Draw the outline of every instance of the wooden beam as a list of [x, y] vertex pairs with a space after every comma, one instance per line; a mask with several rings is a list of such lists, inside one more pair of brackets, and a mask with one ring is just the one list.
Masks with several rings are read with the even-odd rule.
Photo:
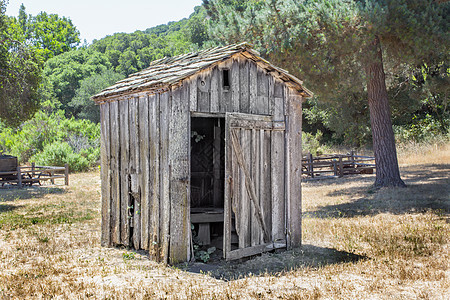
[[240, 249], [233, 250], [227, 253], [226, 259], [227, 261], [232, 260], [240, 259], [241, 258], [259, 254], [264, 252], [271, 251], [277, 249], [286, 248], [286, 243], [284, 243], [280, 241], [281, 242], [273, 243], [268, 243], [251, 247]]

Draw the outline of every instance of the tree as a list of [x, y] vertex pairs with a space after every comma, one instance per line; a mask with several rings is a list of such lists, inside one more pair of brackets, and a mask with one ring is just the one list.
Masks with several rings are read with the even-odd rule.
[[11, 17], [11, 26], [16, 27], [14, 31], [17, 34], [21, 35], [21, 38], [29, 44], [38, 48], [45, 60], [65, 52], [76, 49], [80, 42], [80, 34], [69, 18], [65, 17], [61, 17], [56, 14], [47, 14], [46, 12], [42, 12], [35, 16], [27, 15], [25, 7], [22, 3], [20, 7], [18, 17]]
[[80, 81], [80, 85], [71, 101], [68, 105], [74, 116], [79, 119], [87, 119], [95, 123], [99, 123], [100, 119], [99, 107], [92, 101], [91, 97], [101, 91], [105, 88], [109, 86], [122, 79], [124, 76], [120, 74], [116, 73], [111, 70], [107, 70], [99, 74], [95, 74]]
[[208, 36], [206, 14], [206, 10], [202, 6], [198, 6], [194, 8], [194, 13], [192, 13], [187, 21], [186, 25], [184, 26], [183, 30], [188, 37], [191, 43], [198, 45], [198, 47], [202, 47], [204, 43], [208, 41], [209, 37]]
[[0, 119], [8, 125], [15, 126], [22, 121], [31, 117], [39, 107], [39, 95], [38, 90], [41, 82], [42, 60], [34, 47], [28, 46], [21, 41], [13, 39], [14, 35], [11, 31], [10, 23], [8, 19], [5, 15], [5, 1], [0, 0], [0, 100]]
[[70, 51], [54, 57], [46, 61], [43, 73], [45, 80], [42, 93], [45, 96], [44, 101], [56, 102], [61, 105], [61, 109], [65, 110], [67, 116], [69, 117], [73, 115], [72, 107], [68, 105], [71, 101], [80, 85], [82, 80], [95, 74], [100, 74], [112, 68], [107, 57], [103, 54], [89, 49], [81, 48], [76, 50]]
[[406, 72], [428, 61], [448, 61], [450, 7], [448, 3], [439, 4], [433, 0], [315, 0], [296, 1], [292, 0], [249, 1], [235, 0], [204, 0], [204, 4], [211, 17], [211, 34], [222, 41], [231, 42], [247, 39], [253, 42], [263, 55], [297, 75], [307, 79], [308, 84], [321, 99], [337, 100], [350, 93], [366, 93], [370, 114], [374, 152], [377, 165], [377, 172], [375, 186], [406, 186], [400, 177], [398, 165], [388, 97], [388, 86], [395, 82], [395, 75]]
[[[111, 63], [115, 72], [123, 74], [127, 76], [148, 67], [152, 61], [166, 56], [168, 57], [184, 53], [190, 50], [194, 45], [188, 39], [187, 35], [179, 30], [171, 30], [161, 25], [157, 27], [161, 31], [160, 36], [139, 31], [130, 34], [122, 33], [118, 33], [93, 42], [89, 48], [102, 53], [106, 55]], [[172, 27], [176, 25], [172, 24]]]

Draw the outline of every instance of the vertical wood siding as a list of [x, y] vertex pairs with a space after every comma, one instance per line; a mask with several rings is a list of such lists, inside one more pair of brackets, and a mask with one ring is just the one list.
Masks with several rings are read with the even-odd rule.
[[117, 244], [115, 245], [121, 244], [120, 233], [120, 211], [121, 206], [120, 199], [120, 158], [119, 135], [119, 112], [118, 108], [120, 103], [116, 101], [110, 103], [110, 114], [111, 120], [110, 124], [111, 128], [110, 133], [111, 141], [111, 211], [111, 235], [112, 243]]
[[129, 112], [128, 108], [129, 100], [118, 101], [119, 109], [119, 122], [120, 120], [119, 129], [120, 165], [120, 203], [121, 243], [126, 247], [130, 246], [130, 220], [129, 209], [131, 202], [129, 191], [129, 158], [130, 146], [129, 135]]
[[102, 202], [102, 206], [101, 245], [107, 247], [112, 246], [111, 235], [111, 174], [110, 172], [111, 168], [110, 164], [111, 164], [110, 148], [111, 144], [110, 139], [110, 103], [106, 103], [100, 106], [101, 122], [101, 182]]
[[139, 170], [138, 175], [139, 173], [140, 199], [140, 204], [139, 213], [136, 214], [135, 224], [137, 224], [136, 233], [136, 242], [140, 242], [140, 248], [143, 249], [148, 250], [149, 246], [149, 230], [150, 216], [149, 209], [151, 201], [150, 171], [149, 150], [151, 142], [149, 138], [149, 110], [150, 100], [148, 96], [142, 96], [135, 100], [138, 103], [137, 122], [139, 130], [139, 145], [138, 149], [139, 165], [138, 163]]
[[[241, 145], [247, 150], [243, 152], [244, 160], [250, 162], [249, 169], [258, 200], [259, 209], [270, 236], [270, 241], [264, 240], [264, 234], [257, 221], [258, 215], [249, 198], [243, 171], [234, 164], [237, 159], [231, 149], [229, 135], [226, 142], [227, 167], [231, 173], [225, 192], [231, 199], [231, 203], [225, 203], [225, 209], [236, 215], [235, 230], [238, 235], [239, 245], [242, 249], [267, 243], [285, 243], [288, 234], [290, 246], [299, 246], [301, 241], [301, 193], [300, 189], [301, 159], [301, 97], [287, 87], [285, 83], [269, 74], [252, 61], [239, 55], [206, 71], [196, 74], [171, 90], [160, 94], [142, 95], [102, 104], [100, 108], [101, 112], [102, 242], [103, 246], [122, 245], [149, 250], [149, 256], [158, 261], [174, 263], [188, 260], [190, 256], [190, 118], [189, 112], [223, 113], [234, 112], [271, 116], [274, 128], [235, 129]], [[231, 217], [225, 223], [224, 239], [230, 241], [232, 232], [226, 228], [232, 221]], [[229, 73], [228, 86], [224, 86], [224, 69]], [[286, 125], [286, 129], [276, 130], [277, 124]]]
[[160, 259], [159, 255], [160, 251], [159, 246], [161, 241], [160, 234], [160, 184], [160, 101], [159, 95], [151, 95], [149, 98], [149, 117], [148, 121], [149, 133], [149, 170], [147, 175], [149, 188], [148, 199], [148, 231], [147, 235], [148, 237], [148, 242], [149, 256], [156, 260]]
[[170, 233], [169, 260], [171, 264], [188, 260], [188, 255], [190, 251], [189, 243], [190, 231], [190, 224], [189, 207], [190, 203], [189, 194], [189, 181], [190, 175], [189, 170], [190, 158], [190, 131], [189, 104], [187, 100], [189, 97], [189, 87], [187, 83], [178, 88], [175, 88], [172, 92], [172, 104], [169, 122], [169, 149], [168, 153], [169, 157], [170, 175], [170, 204], [171, 208], [170, 219]]

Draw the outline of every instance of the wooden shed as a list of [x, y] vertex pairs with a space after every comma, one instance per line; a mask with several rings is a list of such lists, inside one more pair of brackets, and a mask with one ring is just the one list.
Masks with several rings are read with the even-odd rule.
[[151, 258], [163, 262], [176, 263], [190, 260], [193, 255], [193, 240], [201, 243], [218, 245], [227, 261], [278, 248], [295, 247], [301, 245], [301, 100], [312, 95], [298, 79], [260, 57], [250, 46], [245, 43], [210, 49], [155, 61], [145, 70], [131, 75], [93, 97], [94, 101], [100, 105], [101, 119], [102, 241], [103, 246], [126, 246], [148, 250]]

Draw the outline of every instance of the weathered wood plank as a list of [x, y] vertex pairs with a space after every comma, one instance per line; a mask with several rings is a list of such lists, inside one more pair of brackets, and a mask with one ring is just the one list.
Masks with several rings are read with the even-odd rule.
[[268, 103], [269, 107], [268, 110], [268, 114], [273, 116], [274, 114], [275, 109], [274, 108], [275, 104], [275, 100], [274, 91], [275, 80], [273, 76], [267, 75], [268, 79]]
[[[239, 248], [245, 248], [250, 246], [251, 242], [251, 205], [247, 191], [245, 183], [247, 179], [241, 166], [240, 171], [240, 204], [239, 229], [240, 232], [239, 237]], [[248, 147], [250, 147], [250, 131], [242, 129], [238, 131], [240, 131], [240, 136], [237, 136], [238, 141], [247, 151], [241, 154], [243, 158], [245, 164], [249, 164], [250, 158], [250, 151], [248, 151]], [[235, 161], [237, 162], [240, 160], [238, 154], [233, 144], [233, 149], [236, 155], [237, 160]], [[233, 133], [237, 131], [232, 130], [230, 143], [233, 139]]]
[[258, 112], [258, 81], [257, 67], [256, 63], [251, 62], [249, 66], [249, 105], [250, 113], [253, 114], [257, 114]]
[[130, 147], [129, 142], [129, 130], [128, 105], [129, 101], [133, 101], [133, 99], [129, 100], [123, 100], [119, 102], [120, 128], [119, 144], [120, 150], [120, 186], [121, 194], [120, 192], [121, 220], [121, 244], [127, 247], [130, 246], [130, 230], [129, 207], [131, 203], [129, 195], [129, 167], [128, 163], [129, 159], [129, 151]]
[[283, 98], [284, 96], [284, 90], [285, 86], [281, 80], [275, 79], [274, 84], [274, 97]]
[[240, 66], [239, 60], [233, 59], [232, 64], [231, 71], [230, 69], [231, 93], [231, 101], [229, 107], [227, 111], [232, 112], [239, 112], [240, 110], [240, 99], [241, 95], [240, 92], [240, 81], [239, 64]]
[[133, 215], [132, 213], [133, 227], [132, 241], [134, 249], [140, 249], [141, 233], [141, 226], [140, 222], [141, 212], [141, 199], [140, 176], [141, 172], [140, 159], [140, 153], [141, 135], [139, 125], [139, 113], [140, 99], [136, 97], [130, 102], [129, 109], [130, 131], [130, 140], [132, 140], [133, 147], [130, 152], [130, 195], [132, 203]]
[[224, 220], [224, 213], [191, 213], [191, 223], [195, 224], [198, 223], [204, 223], [223, 222]]
[[169, 163], [171, 167], [170, 180], [170, 201], [171, 205], [170, 224], [170, 242], [169, 253], [170, 263], [175, 263], [189, 260], [190, 248], [189, 233], [190, 229], [189, 200], [189, 180], [190, 176], [189, 171], [189, 152], [190, 134], [189, 109], [185, 98], [187, 93], [186, 85], [179, 88], [172, 90], [172, 102], [171, 117], [169, 121]]
[[256, 113], [259, 114], [265, 115], [269, 114], [269, 86], [268, 88], [269, 83], [268, 76], [265, 71], [258, 67], [257, 70], [257, 90], [256, 109]]
[[219, 207], [224, 204], [222, 204], [222, 197], [221, 193], [223, 192], [221, 181], [221, 155], [222, 149], [221, 151], [222, 142], [220, 138], [221, 136], [221, 129], [220, 124], [216, 123], [214, 127], [214, 131], [213, 154], [213, 178], [214, 182], [213, 187], [213, 199], [214, 207]]
[[159, 248], [160, 242], [160, 205], [161, 207], [160, 198], [160, 119], [160, 99], [159, 95], [153, 95], [149, 97], [149, 163], [150, 167], [149, 174], [149, 192], [150, 200], [148, 209], [149, 223], [149, 256], [159, 261], [160, 250]]
[[[260, 130], [261, 137], [260, 158], [260, 171], [261, 175], [260, 188], [261, 208], [264, 220], [271, 237], [271, 240], [273, 240], [272, 231], [272, 211], [271, 206], [272, 202], [271, 195], [271, 131], [267, 130]], [[264, 236], [261, 234], [261, 242], [270, 242], [270, 240], [264, 240]]]
[[210, 95], [210, 112], [219, 112], [219, 89], [221, 90], [222, 89], [220, 80], [221, 76], [220, 72], [218, 68], [219, 67], [214, 67], [211, 74]]
[[189, 81], [190, 91], [190, 110], [191, 112], [198, 111], [198, 103], [197, 99], [198, 95], [197, 86], [197, 76], [193, 76], [191, 80]]
[[200, 112], [210, 112], [210, 99], [211, 93], [210, 95], [211, 76], [208, 74], [201, 74], [198, 76], [197, 83], [197, 89], [198, 93], [197, 100], [198, 104], [197, 105], [197, 110]]
[[226, 114], [229, 116], [231, 122], [236, 123], [241, 121], [242, 120], [260, 121], [271, 122], [273, 117], [269, 116], [253, 115], [249, 114], [241, 113], [230, 113]]
[[[224, 228], [223, 251], [223, 256], [226, 260], [228, 254], [231, 250], [232, 221], [233, 211], [237, 217], [238, 208], [236, 204], [236, 186], [238, 179], [238, 175], [236, 174], [236, 170], [233, 165], [233, 153], [231, 143], [227, 142], [224, 147], [225, 151], [225, 175], [224, 198]], [[225, 130], [225, 141], [230, 141], [230, 129], [227, 125], [227, 121], [226, 119]], [[237, 218], [236, 216], [236, 224], [237, 222]]]
[[160, 95], [160, 117], [159, 121], [160, 127], [160, 205], [160, 250], [160, 262], [168, 263], [170, 239], [170, 215], [171, 211], [170, 200], [170, 179], [169, 156], [169, 123], [172, 99], [170, 91]]
[[[273, 128], [273, 123], [272, 121], [268, 121], [258, 120], [260, 121], [245, 120], [235, 119], [237, 120], [232, 120], [229, 125], [233, 128], [249, 128], [249, 126], [256, 129], [263, 129], [272, 130]], [[279, 130], [284, 128], [283, 123], [279, 123], [278, 125], [279, 127], [278, 128]]]
[[273, 117], [274, 121], [284, 121], [286, 113], [285, 110], [284, 89], [282, 83], [281, 83], [277, 80], [275, 80], [274, 85], [274, 96], [273, 104], [274, 102], [273, 113]]
[[120, 245], [121, 241], [120, 236], [120, 171], [120, 157], [119, 134], [119, 111], [118, 109], [119, 105], [117, 101], [110, 103], [111, 121], [110, 125], [111, 127], [111, 225], [112, 241], [114, 245]]
[[[271, 170], [272, 210], [272, 239], [275, 241], [286, 239], [286, 219], [285, 206], [286, 202], [285, 191], [285, 131], [272, 131], [271, 136]], [[285, 120], [284, 109], [284, 101], [282, 97], [274, 97], [274, 113], [273, 117], [274, 121], [278, 121]]]
[[[254, 185], [255, 191], [256, 200], [260, 206], [261, 205], [260, 190], [260, 138], [258, 130], [252, 128], [251, 133], [251, 155], [250, 159], [251, 163], [250, 165], [251, 179]], [[261, 235], [261, 226], [259, 223], [254, 221], [258, 219], [257, 210], [252, 203], [250, 211], [252, 221], [251, 226], [251, 246], [257, 245], [260, 243]], [[262, 215], [262, 209], [261, 212]]]
[[302, 97], [290, 91], [286, 98], [288, 101], [288, 109], [289, 119], [287, 131], [288, 154], [288, 172], [289, 176], [288, 180], [288, 202], [289, 200], [288, 213], [289, 221], [288, 225], [289, 247], [299, 247], [301, 244], [301, 221], [302, 216], [301, 195], [301, 165], [302, 161], [301, 146], [302, 112]]
[[140, 164], [139, 168], [140, 172], [140, 200], [141, 205], [139, 219], [140, 217], [140, 245], [141, 249], [148, 250], [149, 242], [149, 229], [150, 217], [149, 212], [151, 199], [150, 182], [149, 173], [150, 173], [149, 150], [149, 103], [150, 101], [149, 96], [139, 97], [138, 111], [139, 145], [139, 152]]
[[[232, 72], [233, 60], [230, 59], [224, 62], [219, 65], [219, 75], [220, 73], [219, 80], [219, 112], [224, 113], [231, 110], [232, 104], [231, 105], [232, 93], [232, 76], [233, 76]], [[227, 79], [224, 79], [226, 75]]]
[[234, 260], [250, 256], [277, 249], [283, 248], [287, 247], [285, 243], [265, 243], [267, 244], [257, 245], [252, 247], [248, 247], [243, 249], [237, 249], [229, 252], [227, 258], [226, 256], [226, 260]]
[[239, 67], [239, 76], [240, 86], [239, 84], [240, 92], [240, 110], [238, 110], [242, 113], [249, 113], [250, 111], [250, 96], [249, 83], [250, 85], [249, 76], [249, 67], [250, 63], [246, 60], [240, 60]]
[[110, 137], [110, 103], [105, 103], [100, 105], [101, 121], [101, 179], [102, 201], [102, 224], [101, 245], [107, 247], [111, 246], [111, 189], [110, 156], [111, 151], [110, 146], [111, 146]]

